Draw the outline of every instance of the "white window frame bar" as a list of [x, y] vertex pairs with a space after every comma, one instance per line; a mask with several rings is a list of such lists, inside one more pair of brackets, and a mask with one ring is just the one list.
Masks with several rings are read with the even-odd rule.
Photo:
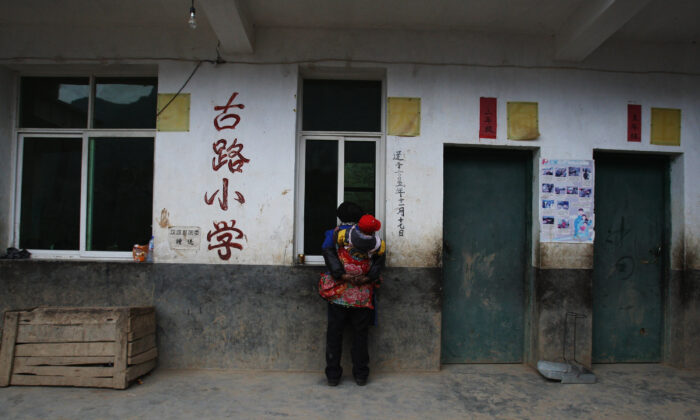
[[[147, 137], [152, 138], [155, 146], [157, 129], [93, 129], [94, 102], [96, 97], [96, 79], [107, 77], [123, 78], [140, 77], [148, 77], [159, 78], [156, 69], [146, 71], [142, 68], [132, 71], [133, 66], [110, 68], [105, 71], [101, 68], [93, 68], [88, 72], [70, 70], [60, 67], [47, 66], [44, 71], [35, 71], [25, 72], [16, 76], [14, 94], [16, 99], [13, 109], [14, 133], [13, 138], [17, 139], [13, 144], [17, 145], [15, 167], [14, 213], [12, 215], [13, 235], [11, 241], [14, 247], [19, 248], [19, 234], [21, 219], [22, 168], [23, 160], [23, 139], [27, 137], [66, 138], [83, 138], [81, 162], [80, 245], [80, 250], [59, 250], [29, 249], [33, 258], [58, 259], [91, 259], [102, 260], [115, 259], [121, 260], [133, 258], [130, 251], [86, 251], [85, 246], [87, 195], [87, 152], [89, 137]], [[27, 128], [19, 127], [20, 82], [22, 77], [87, 77], [89, 85], [87, 123], [85, 128]]]
[[[116, 138], [135, 137], [151, 138], [155, 146], [156, 130], [138, 130], [134, 129], [126, 130], [108, 130], [86, 130], [84, 134], [83, 149], [83, 170], [81, 180], [81, 239], [80, 256], [85, 258], [104, 259], [129, 259], [133, 258], [131, 251], [90, 251], [86, 250], [87, 226], [88, 161], [89, 141], [93, 138], [99, 138], [112, 137]], [[151, 216], [153, 212], [151, 200]]]
[[[18, 135], [18, 147], [17, 151], [15, 197], [13, 247], [19, 248], [20, 237], [22, 188], [23, 166], [24, 141], [26, 137], [37, 138], [83, 138], [83, 134], [74, 130], [70, 132], [66, 130], [60, 133], [56, 133], [52, 134], [44, 131], [40, 132], [20, 132]], [[29, 249], [33, 258], [79, 258], [78, 250], [59, 250]], [[81, 170], [81, 185], [83, 175]], [[82, 196], [81, 198], [81, 206], [82, 204]]]
[[19, 248], [20, 236], [23, 157], [24, 141], [25, 137], [42, 138], [82, 138], [81, 157], [81, 179], [79, 245], [79, 250], [61, 250], [29, 249], [33, 257], [37, 258], [58, 259], [95, 259], [104, 260], [109, 259], [128, 260], [132, 258], [132, 253], [128, 251], [86, 251], [87, 215], [88, 159], [89, 142], [91, 138], [117, 137], [138, 137], [151, 138], [155, 144], [156, 130], [131, 129], [101, 130], [86, 129], [82, 130], [69, 129], [55, 130], [46, 129], [36, 130], [26, 129], [17, 131], [19, 138], [18, 142], [16, 186], [15, 187], [14, 246]]
[[[380, 126], [381, 132], [346, 132], [338, 131], [332, 132], [310, 131], [297, 130], [296, 147], [297, 154], [295, 163], [296, 181], [295, 217], [294, 236], [294, 258], [293, 263], [299, 264], [298, 255], [304, 254], [305, 265], [324, 265], [322, 256], [311, 256], [305, 255], [303, 250], [305, 179], [305, 139], [313, 136], [367, 138], [374, 138], [376, 142], [376, 181], [375, 196], [376, 216], [383, 222], [380, 235], [385, 236], [386, 216], [386, 143], [387, 145], [385, 132], [386, 120], [387, 86], [385, 69], [367, 68], [354, 69], [348, 73], [347, 69], [333, 68], [301, 68], [299, 74], [299, 92], [297, 98], [297, 127], [302, 128], [303, 106], [303, 79], [359, 80], [381, 80], [381, 115]], [[339, 203], [343, 200], [342, 190], [338, 187]], [[339, 151], [344, 149], [339, 146]]]
[[[318, 133], [309, 136], [299, 135], [299, 142], [297, 161], [299, 164], [299, 172], [297, 178], [297, 200], [296, 223], [297, 231], [295, 237], [295, 244], [296, 254], [304, 254], [305, 258], [304, 263], [310, 265], [319, 265], [323, 263], [323, 257], [319, 255], [306, 255], [304, 252], [304, 222], [305, 210], [304, 205], [306, 193], [305, 192], [305, 181], [306, 163], [305, 159], [306, 151], [306, 140], [334, 141], [338, 142], [338, 152], [340, 157], [341, 151], [340, 143], [343, 137], [330, 134], [325, 135]], [[341, 185], [339, 179], [337, 185]], [[341, 194], [338, 191], [337, 197]], [[340, 159], [337, 164], [340, 164]], [[342, 177], [339, 174], [338, 178]]]
[[[384, 220], [385, 196], [385, 156], [384, 137], [383, 133], [361, 132], [307, 132], [299, 132], [297, 152], [298, 172], [297, 178], [296, 222], [295, 249], [297, 254], [304, 254], [305, 265], [323, 265], [324, 261], [322, 255], [309, 255], [304, 252], [305, 173], [306, 165], [305, 158], [306, 140], [337, 141], [338, 145], [337, 188], [337, 201], [336, 206], [344, 201], [344, 156], [345, 141], [368, 142], [373, 142], [375, 146], [375, 213], [380, 220]], [[384, 229], [384, 224], [380, 233], [383, 235]]]

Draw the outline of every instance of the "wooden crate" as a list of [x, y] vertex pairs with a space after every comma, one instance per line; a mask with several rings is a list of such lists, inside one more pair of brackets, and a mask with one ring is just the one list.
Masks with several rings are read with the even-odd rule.
[[5, 313], [0, 358], [0, 386], [17, 385], [40, 385], [94, 387], [125, 389], [131, 381], [147, 373], [155, 367], [157, 354], [155, 309], [152, 307], [65, 308], [49, 307], [23, 311], [9, 311]]

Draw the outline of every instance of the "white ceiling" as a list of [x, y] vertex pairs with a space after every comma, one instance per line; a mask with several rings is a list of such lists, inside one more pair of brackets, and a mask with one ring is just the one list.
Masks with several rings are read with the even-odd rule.
[[69, 0], [65, 1], [47, 0], [0, 0], [0, 23], [9, 24], [39, 25], [41, 24], [75, 26], [107, 26], [118, 25], [129, 26], [162, 25], [170, 26], [187, 24], [187, 15], [190, 5], [190, 0]]
[[434, 30], [458, 30], [482, 32], [503, 32], [517, 34], [538, 34], [555, 35], [561, 24], [583, 0], [449, 0], [436, 1], [416, 0], [260, 0], [247, 0], [247, 5], [255, 23], [262, 26], [298, 27], [351, 28], [380, 28]]
[[[596, 0], [332, 0], [241, 0], [255, 26], [266, 27], [379, 28], [431, 30], [456, 30], [518, 34], [555, 35], [567, 19], [583, 2]], [[36, 25], [41, 24], [91, 26], [115, 25], [136, 26], [148, 25], [177, 26], [186, 24], [190, 0], [74, 0], [66, 1], [44, 0], [1, 0], [0, 5], [0, 23]], [[687, 42], [700, 40], [700, 0], [653, 0], [617, 32], [616, 36], [622, 39], [669, 42]], [[200, 0], [195, 0], [195, 8], [199, 6]], [[200, 14], [199, 19], [207, 19]]]
[[[231, 51], [253, 52], [255, 27], [330, 28], [380, 28], [384, 29], [458, 31], [516, 35], [521, 34], [572, 38], [565, 41], [577, 43], [583, 57], [607, 39], [644, 42], [693, 43], [700, 41], [700, 0], [406, 0], [195, 0], [200, 28], [214, 32], [224, 46], [229, 46]], [[114, 32], [115, 36], [129, 28], [185, 28], [191, 0], [0, 0], [0, 25], [7, 26], [89, 27]], [[600, 11], [612, 3], [641, 6], [625, 15], [618, 10], [615, 14], [615, 23], [604, 28], [608, 32], [596, 39], [607, 19], [598, 18], [597, 25], [585, 25], [587, 17], [596, 17], [595, 12], [581, 13], [581, 9], [594, 4]], [[583, 24], [584, 35], [566, 32], [572, 24]], [[238, 23], [244, 29], [237, 29], [231, 22]], [[207, 10], [213, 15], [207, 20]]]
[[649, 42], [669, 42], [673, 43], [700, 42], [700, 0], [653, 0], [620, 29], [614, 36], [621, 39]]

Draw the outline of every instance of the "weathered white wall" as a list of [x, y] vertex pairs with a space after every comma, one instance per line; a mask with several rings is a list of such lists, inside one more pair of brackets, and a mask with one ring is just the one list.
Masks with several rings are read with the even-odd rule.
[[[700, 204], [700, 188], [697, 184], [700, 162], [700, 51], [697, 45], [604, 44], [581, 64], [553, 62], [554, 42], [551, 38], [440, 32], [369, 30], [343, 31], [263, 28], [256, 31], [255, 54], [223, 57], [235, 64], [203, 64], [184, 91], [191, 94], [191, 127], [188, 133], [157, 133], [154, 190], [154, 226], [157, 261], [221, 263], [215, 251], [207, 251], [204, 237], [199, 252], [175, 252], [167, 246], [167, 230], [159, 225], [162, 213], [168, 215], [166, 226], [199, 226], [205, 236], [214, 221], [234, 219], [245, 235], [243, 251], [233, 250], [229, 263], [260, 264], [291, 264], [293, 260], [297, 88], [299, 68], [330, 67], [351, 70], [366, 67], [386, 69], [386, 95], [422, 98], [421, 136], [412, 138], [386, 136], [386, 235], [391, 266], [434, 266], [440, 263], [442, 235], [442, 157], [444, 144], [480, 145], [486, 147], [527, 147], [538, 157], [591, 159], [594, 149], [650, 152], [672, 154], [673, 268], [700, 267]], [[28, 63], [42, 63], [57, 56], [129, 63], [158, 63], [160, 93], [175, 93], [193, 69], [195, 62], [147, 60], [170, 55], [187, 59], [202, 57], [214, 58], [212, 33], [205, 31], [185, 40], [151, 37], [149, 43], [110, 42], [82, 38], [73, 33], [56, 36], [57, 41], [47, 46], [17, 32], [4, 44], [7, 57], [26, 55], [45, 58], [22, 60]], [[229, 211], [203, 204], [204, 193], [219, 190], [226, 170], [212, 171], [212, 143], [221, 137], [213, 127], [214, 105], [224, 105], [234, 90], [246, 108], [240, 111], [241, 121], [236, 130], [224, 136], [231, 142], [236, 137], [244, 146], [243, 155], [251, 160], [240, 173], [226, 175], [230, 180]], [[506, 141], [506, 101], [538, 101], [541, 139], [529, 142]], [[682, 147], [649, 145], [650, 107], [669, 107], [682, 109]], [[406, 212], [405, 237], [398, 237], [392, 155], [398, 150], [405, 154]], [[484, 141], [477, 140], [479, 96], [498, 97], [498, 140]], [[627, 103], [643, 105], [643, 143], [626, 142]], [[590, 245], [573, 246], [558, 261], [574, 261], [570, 268], [584, 268]], [[245, 195], [245, 205], [233, 201], [235, 190]], [[534, 241], [537, 237], [537, 211], [533, 215]], [[538, 246], [533, 247], [533, 263], [538, 263]], [[150, 38], [136, 33], [132, 40]]]
[[13, 104], [15, 100], [15, 93], [14, 84], [15, 76], [13, 72], [0, 66], [0, 254], [4, 253], [5, 248], [11, 246], [12, 234], [11, 215], [14, 210], [13, 205], [14, 178], [15, 162], [14, 146], [15, 142], [12, 135], [13, 119]]
[[[685, 234], [691, 249], [698, 249], [697, 241], [700, 223], [698, 200], [700, 188], [692, 179], [698, 179], [700, 159], [699, 105], [696, 92], [700, 92], [700, 78], [696, 76], [680, 76], [616, 73], [563, 70], [476, 68], [457, 66], [391, 66], [388, 71], [388, 96], [416, 96], [422, 99], [421, 136], [414, 138], [388, 137], [389, 154], [401, 148], [408, 156], [405, 163], [408, 197], [406, 223], [408, 227], [404, 238], [397, 238], [395, 229], [388, 231], [393, 265], [409, 265], [415, 260], [413, 243], [423, 244], [420, 262], [426, 264], [434, 261], [435, 249], [442, 232], [442, 144], [496, 145], [514, 147], [538, 147], [541, 158], [562, 159], [592, 159], [593, 149], [683, 154], [684, 178], [673, 178], [674, 207], [685, 200]], [[506, 141], [507, 127], [506, 101], [533, 101], [539, 103], [539, 124], [541, 136], [536, 142]], [[650, 107], [680, 108], [682, 112], [682, 147], [650, 145]], [[479, 96], [498, 97], [498, 140], [478, 140]], [[627, 103], [643, 104], [642, 144], [626, 142]], [[674, 248], [682, 247], [683, 220], [674, 220]], [[397, 206], [394, 194], [387, 194], [390, 208]], [[587, 253], [583, 244], [580, 252]], [[533, 223], [537, 226], [537, 212]], [[675, 185], [684, 180], [684, 186]]]
[[[167, 243], [167, 228], [160, 227], [161, 213], [167, 212], [170, 226], [200, 226], [203, 236], [213, 229], [213, 222], [236, 220], [236, 225], [245, 235], [241, 242], [243, 250], [232, 249], [232, 257], [226, 262], [252, 264], [291, 264], [294, 215], [294, 184], [297, 71], [296, 66], [286, 65], [258, 66], [228, 64], [222, 65], [203, 64], [183, 92], [191, 94], [190, 131], [181, 133], [158, 132], [155, 150], [154, 207], [154, 229], [157, 261], [221, 263], [216, 250], [208, 251], [206, 237], [202, 241], [200, 251], [172, 251]], [[243, 146], [242, 155], [251, 161], [244, 165], [242, 173], [230, 173], [225, 165], [217, 171], [212, 170], [212, 160], [215, 156], [212, 144], [221, 138], [227, 139], [230, 146], [235, 138]], [[159, 73], [159, 92], [176, 92], [193, 69], [194, 64], [162, 64]], [[233, 92], [239, 92], [235, 103], [244, 104], [246, 108], [234, 111], [242, 118], [236, 129], [217, 132], [213, 124], [216, 115], [215, 106], [225, 105]], [[229, 209], [222, 211], [217, 200], [210, 206], [204, 203], [204, 194], [221, 190], [223, 177], [229, 178]], [[244, 205], [236, 201], [234, 191], [240, 191], [245, 199]]]
[[[258, 51], [249, 61], [269, 64], [203, 65], [186, 90], [192, 93], [192, 130], [188, 133], [159, 133], [157, 141], [154, 210], [156, 218], [166, 208], [171, 225], [200, 226], [206, 234], [215, 219], [234, 218], [247, 237], [242, 251], [234, 250], [229, 262], [259, 264], [288, 264], [293, 261], [294, 165], [296, 114], [297, 67], [307, 62], [334, 56], [350, 58], [348, 62], [320, 61], [315, 65], [354, 69], [369, 66], [386, 68], [387, 96], [421, 97], [422, 103], [421, 136], [412, 138], [388, 136], [386, 140], [386, 231], [390, 264], [397, 266], [431, 266], [439, 264], [442, 239], [442, 165], [444, 144], [455, 144], [531, 148], [541, 157], [591, 159], [594, 149], [682, 154], [683, 165], [674, 162], [673, 192], [674, 196], [674, 245], [677, 254], [683, 247], [683, 238], [697, 239], [700, 222], [697, 205], [700, 188], [689, 180], [697, 178], [700, 155], [697, 114], [700, 109], [695, 93], [700, 91], [699, 76], [618, 71], [598, 71], [561, 68], [525, 68], [521, 65], [551, 65], [537, 53], [548, 48], [547, 42], [533, 42], [521, 47], [499, 39], [500, 49], [478, 51], [468, 58], [454, 36], [429, 34], [422, 38], [409, 33], [406, 38], [362, 35], [358, 40], [345, 33], [325, 33], [328, 42], [322, 42], [315, 31], [264, 31], [259, 38]], [[214, 105], [223, 104], [233, 90], [241, 93], [238, 98], [246, 107], [234, 136], [245, 145], [244, 155], [251, 160], [242, 173], [229, 176], [232, 188], [244, 193], [247, 202], [241, 206], [230, 198], [231, 208], [227, 213], [203, 203], [203, 193], [220, 188], [222, 173], [211, 170], [212, 142], [218, 138], [212, 124]], [[538, 101], [541, 138], [532, 142], [506, 141], [506, 101]], [[649, 145], [650, 107], [671, 107], [683, 109], [682, 147]], [[479, 96], [498, 97], [498, 140], [478, 140]], [[404, 236], [399, 238], [393, 155], [399, 150], [405, 155], [406, 215]], [[168, 249], [163, 230], [156, 229], [158, 261], [221, 262], [215, 251], [206, 251], [206, 241], [196, 255], [178, 254]], [[159, 72], [161, 92], [174, 92], [192, 69], [192, 64], [162, 64]], [[626, 143], [627, 103], [643, 104], [643, 143]], [[578, 261], [571, 268], [582, 268], [591, 254], [589, 245], [568, 247], [568, 255], [555, 256], [567, 267], [566, 259]], [[493, 62], [487, 67], [466, 64], [465, 60]], [[514, 66], [496, 64], [501, 58], [519, 62]], [[534, 238], [537, 238], [538, 213], [533, 213]], [[402, 48], [410, 41], [420, 41], [415, 49]], [[611, 69], [625, 65], [611, 60]], [[478, 35], [462, 38], [477, 42]], [[364, 47], [378, 45], [387, 49]]]

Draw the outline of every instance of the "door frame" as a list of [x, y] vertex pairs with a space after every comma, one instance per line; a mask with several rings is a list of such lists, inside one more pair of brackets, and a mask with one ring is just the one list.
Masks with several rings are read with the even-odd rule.
[[[539, 180], [536, 169], [540, 158], [540, 148], [531, 146], [512, 147], [508, 146], [463, 144], [455, 143], [443, 143], [443, 156], [442, 160], [443, 166], [443, 213], [444, 211], [444, 163], [447, 150], [456, 148], [473, 149], [479, 152], [517, 152], [522, 153], [526, 161], [526, 175], [524, 180], [526, 191], [526, 202], [530, 203], [525, 207], [526, 217], [525, 248], [526, 264], [523, 277], [523, 337], [522, 364], [533, 364], [536, 353], [536, 342], [537, 332], [533, 330], [536, 326], [535, 282], [536, 278], [535, 268], [536, 258], [534, 241], [539, 237], [539, 228], [534, 218], [538, 215], [538, 202]], [[443, 314], [442, 303], [444, 299], [444, 270], [441, 270], [441, 298], [440, 318]], [[441, 328], [439, 342], [439, 354], [442, 355], [442, 330]], [[441, 234], [444, 242], [444, 218]], [[442, 318], [439, 323], [442, 325]], [[441, 359], [439, 364], [443, 364]]]
[[[664, 159], [664, 207], [663, 211], [664, 223], [662, 245], [663, 250], [661, 256], [664, 265], [661, 276], [661, 311], [663, 318], [661, 322], [663, 329], [661, 336], [660, 363], [667, 363], [672, 361], [672, 354], [673, 344], [672, 333], [673, 327], [680, 324], [674, 320], [676, 316], [672, 302], [673, 290], [679, 286], [672, 283], [672, 261], [671, 257], [675, 250], [671, 248], [674, 240], [673, 224], [674, 204], [673, 186], [682, 185], [682, 160], [677, 157], [682, 157], [682, 153], [666, 153], [610, 150], [602, 149], [593, 149], [594, 165], [597, 156], [616, 157], [632, 159], [647, 157], [655, 157]], [[672, 171], [674, 167], [680, 167], [679, 175], [673, 176]], [[592, 302], [591, 312], [594, 312], [595, 302]], [[683, 210], [683, 204], [681, 199], [679, 206]], [[591, 334], [591, 343], [593, 346], [593, 338]], [[680, 195], [684, 194], [681, 187]], [[680, 252], [684, 253], [683, 245]]]

